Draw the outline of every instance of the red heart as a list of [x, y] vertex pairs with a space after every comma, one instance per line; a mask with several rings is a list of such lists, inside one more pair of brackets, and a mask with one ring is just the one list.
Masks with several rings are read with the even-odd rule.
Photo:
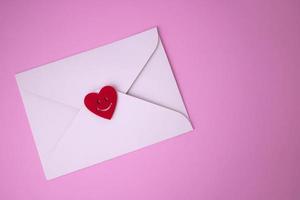
[[111, 86], [106, 86], [102, 88], [98, 94], [96, 93], [90, 93], [86, 95], [84, 101], [85, 105], [90, 111], [99, 116], [107, 119], [111, 119], [115, 110], [116, 105], [117, 101], [117, 93], [115, 89]]

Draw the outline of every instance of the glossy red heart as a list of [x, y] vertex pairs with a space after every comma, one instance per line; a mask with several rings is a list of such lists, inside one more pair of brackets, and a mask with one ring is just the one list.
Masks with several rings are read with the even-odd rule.
[[101, 89], [99, 93], [90, 93], [85, 96], [84, 102], [86, 107], [92, 112], [97, 115], [106, 119], [111, 119], [115, 110], [116, 105], [117, 101], [117, 93], [115, 89], [111, 86], [106, 86]]

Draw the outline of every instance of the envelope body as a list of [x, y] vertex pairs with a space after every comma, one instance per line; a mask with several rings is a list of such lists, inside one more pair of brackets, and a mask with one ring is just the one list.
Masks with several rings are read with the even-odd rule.
[[[125, 154], [178, 135], [188, 132], [193, 129], [170, 65], [156, 27], [146, 31], [98, 48], [87, 51], [16, 74], [16, 79], [36, 145], [46, 178], [52, 179], [75, 171]], [[115, 111], [111, 120], [104, 119], [90, 112], [84, 105], [84, 96], [91, 92], [98, 92], [105, 85], [112, 85], [117, 91], [118, 100]]]

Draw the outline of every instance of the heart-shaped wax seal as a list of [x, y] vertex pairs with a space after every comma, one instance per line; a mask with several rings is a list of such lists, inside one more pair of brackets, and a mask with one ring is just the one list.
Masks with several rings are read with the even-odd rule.
[[115, 89], [111, 86], [106, 86], [101, 89], [99, 93], [90, 93], [86, 95], [84, 101], [85, 105], [90, 111], [99, 116], [107, 119], [111, 119], [115, 110], [116, 105], [117, 101], [117, 93]]

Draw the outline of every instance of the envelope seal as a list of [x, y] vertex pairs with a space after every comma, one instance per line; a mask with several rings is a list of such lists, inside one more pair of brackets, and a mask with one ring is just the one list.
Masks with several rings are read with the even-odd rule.
[[93, 113], [103, 118], [107, 119], [111, 119], [114, 113], [116, 107], [117, 99], [117, 93], [115, 89], [111, 86], [104, 86], [100, 91], [99, 93], [90, 93], [85, 96], [84, 101], [85, 106]]

